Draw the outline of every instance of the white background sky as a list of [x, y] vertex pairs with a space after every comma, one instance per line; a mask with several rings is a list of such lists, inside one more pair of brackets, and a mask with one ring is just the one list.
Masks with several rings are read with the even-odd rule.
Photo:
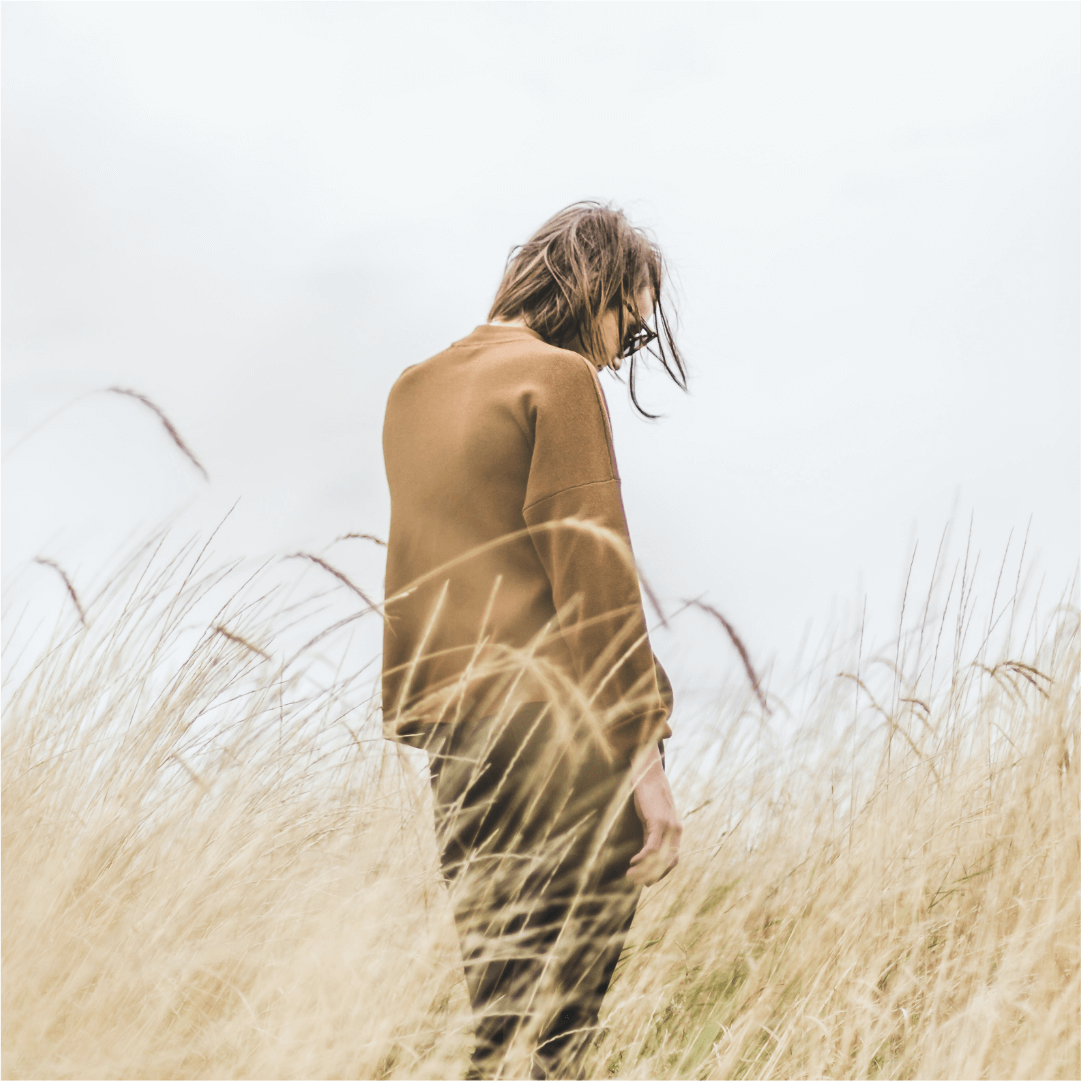
[[[183, 505], [186, 532], [218, 518], [241, 497], [215, 548], [223, 557], [318, 549], [348, 530], [386, 534], [389, 508], [378, 440], [386, 394], [399, 370], [438, 351], [483, 321], [509, 249], [560, 207], [583, 196], [612, 200], [656, 233], [674, 268], [682, 341], [693, 372], [690, 396], [646, 376], [642, 398], [668, 415], [652, 425], [633, 418], [622, 386], [608, 386], [632, 537], [641, 562], [666, 605], [703, 594], [739, 628], [758, 663], [794, 656], [799, 640], [863, 608], [883, 633], [893, 624], [913, 543], [924, 580], [950, 514], [990, 564], [1031, 524], [1029, 554], [1055, 594], [1077, 568], [1079, 527], [1079, 4], [1074, 3], [254, 4], [3, 4], [3, 317], [4, 573], [10, 604], [59, 609], [65, 598], [34, 554], [62, 561], [78, 585], [92, 580], [111, 552]], [[719, 682], [735, 661], [714, 628], [689, 613], [654, 645], [683, 688]], [[19, 443], [41, 420], [81, 395], [116, 384], [137, 388], [162, 406], [211, 472], [207, 487], [134, 402], [92, 394]], [[366, 586], [379, 587], [378, 554], [335, 550]]]

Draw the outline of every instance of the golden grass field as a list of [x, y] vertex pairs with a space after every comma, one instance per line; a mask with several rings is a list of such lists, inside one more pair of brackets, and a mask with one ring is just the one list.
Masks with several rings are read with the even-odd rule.
[[[438, 875], [423, 760], [380, 739], [370, 677], [324, 659], [329, 637], [293, 650], [289, 622], [302, 607], [238, 565], [212, 572], [190, 547], [169, 558], [149, 548], [65, 624], [19, 686], [7, 687], [3, 766], [3, 1076], [11, 1078], [461, 1078], [471, 1046], [470, 1019], [449, 906]], [[808, 670], [797, 709], [772, 692], [772, 719], [743, 687], [721, 694], [705, 752], [669, 764], [686, 825], [680, 866], [644, 896], [601, 1019], [607, 1028], [590, 1056], [590, 1076], [638, 1078], [823, 1077], [1060, 1078], [1080, 1076], [1079, 615], [1072, 604], [1008, 638], [997, 656], [956, 603], [957, 616], [921, 614], [886, 652], [828, 649]]]

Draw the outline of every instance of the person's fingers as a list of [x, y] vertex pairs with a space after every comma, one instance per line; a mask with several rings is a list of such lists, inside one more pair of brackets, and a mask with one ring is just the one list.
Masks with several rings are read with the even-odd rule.
[[678, 863], [679, 860], [678, 853], [673, 853], [667, 864], [661, 872], [657, 879], [657, 881], [667, 876], [675, 867]]
[[664, 827], [656, 823], [647, 827], [643, 848], [630, 860], [631, 864], [641, 861], [661, 849], [665, 835]]
[[631, 858], [627, 876], [637, 883], [644, 885], [652, 885], [669, 873], [678, 861], [678, 850], [682, 829], [677, 825], [673, 827], [666, 824], [648, 830], [643, 848]]
[[637, 884], [645, 886], [653, 885], [667, 875], [678, 861], [674, 859], [666, 860], [658, 854], [627, 870], [626, 877]]

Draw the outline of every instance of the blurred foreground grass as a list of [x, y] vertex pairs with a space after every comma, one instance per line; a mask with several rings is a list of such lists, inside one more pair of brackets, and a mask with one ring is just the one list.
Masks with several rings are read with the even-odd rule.
[[[187, 550], [169, 561], [149, 552], [87, 605], [85, 619], [59, 634], [19, 686], [8, 688], [3, 755], [3, 1076], [14, 1078], [461, 1078], [471, 1044], [470, 1018], [449, 907], [439, 882], [422, 759], [382, 741], [370, 693], [349, 667], [324, 664], [328, 637], [288, 651], [281, 630], [298, 609], [280, 605], [256, 576], [234, 588], [239, 568], [210, 572]], [[708, 749], [671, 764], [686, 820], [683, 857], [674, 874], [645, 894], [602, 1018], [607, 1027], [590, 1060], [594, 1077], [1079, 1077], [1078, 612], [1062, 608], [1020, 656], [961, 655], [962, 624], [906, 627], [889, 655], [831, 664], [799, 716], [764, 719], [750, 697], [721, 707]]]

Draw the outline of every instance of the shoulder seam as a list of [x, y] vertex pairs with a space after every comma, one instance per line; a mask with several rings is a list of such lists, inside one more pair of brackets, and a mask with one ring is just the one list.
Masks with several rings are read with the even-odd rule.
[[557, 496], [567, 492], [582, 488], [608, 484], [620, 484], [619, 478], [614, 476], [604, 480], [592, 481], [566, 487], [534, 501], [523, 508], [523, 514], [530, 509]]

